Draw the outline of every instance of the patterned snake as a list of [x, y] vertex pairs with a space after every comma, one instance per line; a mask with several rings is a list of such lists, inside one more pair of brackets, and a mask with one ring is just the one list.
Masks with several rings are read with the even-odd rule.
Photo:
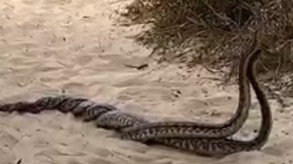
[[[194, 137], [190, 138], [166, 137], [160, 137], [152, 139], [150, 141], [189, 151], [195, 152], [195, 153], [208, 156], [221, 156], [242, 151], [245, 151], [259, 149], [265, 144], [270, 134], [272, 123], [271, 113], [269, 105], [263, 92], [259, 87], [254, 75], [254, 64], [261, 51], [257, 49], [252, 52], [247, 56], [241, 58], [245, 58], [243, 66], [247, 71], [243, 71], [250, 81], [260, 103], [262, 116], [262, 125], [259, 133], [256, 138], [250, 141], [242, 141], [230, 139], [224, 137], [220, 138], [206, 138], [200, 137], [196, 138]], [[0, 111], [7, 112], [23, 112], [38, 113], [44, 110], [52, 110], [57, 109], [60, 111], [65, 113], [70, 112], [76, 117], [80, 117], [85, 121], [95, 121], [97, 126], [109, 129], [114, 129], [123, 133], [126, 127], [135, 127], [140, 125], [149, 123], [148, 121], [133, 115], [125, 113], [113, 106], [108, 104], [99, 104], [84, 98], [75, 98], [61, 95], [63, 96], [49, 97], [43, 97], [33, 102], [19, 102], [8, 104], [0, 105]], [[142, 136], [145, 134], [137, 134]]]

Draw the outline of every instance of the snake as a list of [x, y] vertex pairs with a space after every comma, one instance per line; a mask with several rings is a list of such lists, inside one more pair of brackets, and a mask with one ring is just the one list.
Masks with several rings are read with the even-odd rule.
[[[245, 141], [237, 140], [225, 137], [221, 138], [178, 138], [174, 137], [156, 138], [150, 140], [151, 142], [191, 152], [205, 156], [222, 156], [243, 151], [259, 150], [267, 141], [272, 127], [272, 118], [269, 104], [263, 92], [260, 88], [255, 78], [254, 67], [254, 63], [261, 51], [257, 50], [248, 56], [249, 61], [247, 66], [247, 76], [251, 83], [261, 107], [261, 114], [262, 116], [261, 127], [257, 136], [253, 140]], [[0, 111], [14, 112], [12, 111], [37, 113], [43, 110], [50, 110], [57, 109], [62, 112], [71, 112], [74, 116], [83, 118], [84, 121], [94, 121], [97, 127], [117, 130], [118, 132], [124, 129], [124, 128], [137, 126], [141, 124], [148, 123], [149, 121], [134, 115], [126, 113], [112, 105], [96, 103], [85, 98], [78, 98], [61, 95], [62, 96], [50, 97], [44, 97], [39, 99], [34, 102], [23, 102], [1, 105], [0, 107]]]
[[138, 125], [123, 129], [122, 133], [125, 138], [136, 140], [147, 140], [160, 137], [168, 137], [189, 138], [193, 137], [198, 138], [198, 137], [213, 138], [217, 138], [226, 137], [235, 134], [241, 128], [248, 117], [248, 113], [251, 102], [250, 84], [247, 78], [247, 69], [249, 61], [249, 56], [245, 57], [246, 54], [252, 54], [256, 48], [257, 42], [257, 29], [256, 31], [252, 43], [248, 51], [241, 56], [239, 67], [238, 85], [239, 95], [238, 106], [234, 115], [228, 120], [223, 123], [218, 124], [202, 123], [195, 122], [189, 121], [182, 121], [152, 122]]
[[[149, 122], [142, 118], [124, 112], [112, 105], [108, 104], [103, 104], [92, 101], [85, 98], [78, 98], [63, 95], [59, 96], [52, 96], [40, 98], [33, 102], [27, 102], [23, 101], [14, 103], [0, 105], [0, 111], [13, 113], [14, 111], [22, 113], [27, 112], [34, 113], [38, 113], [44, 110], [52, 110], [56, 109], [64, 113], [71, 112], [74, 116], [83, 118], [84, 121], [94, 121], [98, 127], [117, 130], [120, 132], [126, 128], [138, 126]], [[221, 156], [242, 151], [246, 151], [259, 149], [267, 142], [272, 126], [272, 121], [270, 107], [263, 92], [260, 88], [255, 78], [254, 71], [254, 64], [261, 51], [258, 49], [247, 56], [243, 63], [246, 63], [246, 74], [256, 94], [257, 98], [261, 105], [262, 121], [260, 130], [257, 136], [253, 140], [247, 141], [236, 140], [225, 137], [219, 138], [208, 138], [200, 137], [196, 138], [192, 137], [190, 138], [166, 137], [150, 139], [151, 141], [172, 147], [197, 153], [198, 154], [208, 156]]]

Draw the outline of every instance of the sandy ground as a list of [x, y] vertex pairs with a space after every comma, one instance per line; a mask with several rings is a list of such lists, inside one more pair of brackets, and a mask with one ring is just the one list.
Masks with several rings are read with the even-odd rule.
[[[107, 0], [44, 0], [38, 1], [28, 0], [1, 1], [0, 26], [0, 85], [1, 89], [0, 98], [2, 103], [23, 100], [31, 100], [40, 96], [56, 94], [62, 92], [73, 95], [86, 97], [99, 102], [107, 102], [116, 105], [124, 110], [137, 114], [151, 120], [183, 120], [208, 121], [217, 123], [229, 118], [233, 113], [237, 103], [237, 86], [222, 88], [217, 87], [217, 81], [213, 80], [214, 76], [210, 75], [202, 69], [189, 70], [178, 65], [157, 65], [146, 60], [151, 51], [134, 43], [130, 37], [138, 31], [136, 27], [120, 27], [115, 24], [113, 12], [121, 5], [126, 2], [118, 2]], [[258, 151], [234, 154], [221, 159], [211, 159], [161, 146], [148, 146], [138, 143], [119, 139], [110, 131], [96, 128], [93, 124], [81, 122], [68, 115], [53, 111], [43, 113], [36, 115], [29, 114], [21, 115], [0, 113], [0, 164], [15, 164], [19, 160], [24, 164], [192, 164], [221, 164], [248, 164], [269, 164], [293, 163], [293, 133], [292, 108], [281, 109], [276, 103], [272, 102], [272, 108], [274, 116], [274, 128], [269, 141], [262, 151]], [[253, 99], [252, 111], [249, 120], [241, 132], [244, 137], [249, 138], [254, 137], [253, 130], [258, 129], [259, 121], [259, 112], [257, 102]], [[143, 70], [138, 70], [125, 66], [125, 64], [138, 65], [148, 61], [151, 65]]]

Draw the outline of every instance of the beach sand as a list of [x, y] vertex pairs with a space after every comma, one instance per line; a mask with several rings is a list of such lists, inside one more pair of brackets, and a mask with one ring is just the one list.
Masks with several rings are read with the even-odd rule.
[[[217, 77], [200, 68], [186, 68], [178, 64], [164, 64], [158, 65], [149, 60], [148, 56], [151, 51], [135, 43], [131, 37], [139, 31], [139, 27], [121, 27], [115, 24], [115, 10], [130, 1], [92, 0], [43, 0], [39, 1], [27, 0], [1, 1], [0, 26], [0, 99], [1, 103], [13, 102], [23, 100], [34, 100], [39, 97], [64, 93], [74, 96], [82, 96], [98, 102], [110, 103], [128, 112], [136, 114], [149, 120], [189, 120], [219, 123], [229, 118], [234, 112], [237, 105], [238, 95], [237, 86], [217, 87], [219, 81], [213, 80]], [[0, 164], [74, 164], [221, 164], [288, 164], [293, 163], [293, 112], [292, 107], [282, 108], [274, 101], [270, 101], [274, 118], [274, 126], [269, 140], [262, 151], [245, 152], [234, 154], [221, 159], [207, 158], [158, 145], [149, 146], [136, 142], [119, 139], [113, 131], [97, 128], [92, 123], [84, 123], [69, 114], [63, 114], [57, 111], [46, 111], [36, 115], [30, 114], [0, 114]], [[240, 133], [243, 138], [250, 139], [255, 136], [254, 130], [259, 129], [259, 105], [254, 97], [249, 119]], [[140, 65], [146, 63], [150, 64], [146, 69], [138, 70], [127, 65]]]

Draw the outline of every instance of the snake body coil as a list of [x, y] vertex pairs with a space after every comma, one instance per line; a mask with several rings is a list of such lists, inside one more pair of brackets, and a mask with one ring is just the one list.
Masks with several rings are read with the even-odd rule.
[[[261, 107], [262, 121], [259, 133], [255, 139], [248, 141], [244, 141], [232, 139], [226, 137], [220, 137], [216, 135], [213, 137], [204, 137], [200, 134], [208, 134], [207, 132], [213, 131], [213, 128], [220, 130], [221, 125], [209, 129], [210, 125], [205, 126], [205, 124], [200, 128], [194, 128], [191, 126], [184, 126], [187, 125], [194, 125], [194, 123], [181, 122], [177, 124], [165, 122], [162, 126], [157, 126], [160, 132], [156, 131], [156, 128], [151, 128], [139, 129], [156, 135], [152, 138], [150, 138], [143, 133], [134, 132], [134, 137], [128, 137], [126, 131], [130, 128], [143, 127], [146, 125], [150, 124], [150, 122], [139, 117], [126, 113], [111, 105], [107, 104], [99, 104], [85, 98], [76, 98], [67, 96], [43, 97], [33, 102], [19, 102], [8, 104], [0, 105], [0, 111], [12, 113], [14, 111], [23, 113], [25, 112], [38, 113], [44, 110], [58, 110], [64, 113], [70, 112], [76, 117], [88, 122], [89, 121], [95, 121], [96, 126], [108, 129], [112, 129], [121, 133], [123, 138], [124, 137], [143, 142], [148, 141], [161, 144], [180, 149], [194, 152], [198, 154], [209, 156], [221, 156], [242, 151], [256, 150], [261, 148], [267, 141], [272, 127], [272, 118], [269, 104], [268, 103], [264, 94], [260, 88], [255, 78], [254, 71], [255, 62], [261, 52], [259, 49], [253, 49], [248, 56], [242, 56], [244, 61], [240, 67], [243, 74], [241, 75], [243, 88], [249, 89], [249, 84], [245, 84], [250, 82], [256, 94], [257, 98], [260, 103]], [[231, 122], [232, 127], [240, 127], [239, 122], [243, 123], [247, 116], [250, 102], [251, 101], [246, 99], [251, 97], [249, 92], [245, 95], [239, 96], [247, 102], [242, 102], [241, 113], [245, 115], [235, 122], [235, 123]], [[224, 130], [223, 134], [229, 134], [236, 129], [228, 132]], [[180, 131], [181, 126], [185, 130]], [[170, 127], [167, 125], [173, 125]]]

